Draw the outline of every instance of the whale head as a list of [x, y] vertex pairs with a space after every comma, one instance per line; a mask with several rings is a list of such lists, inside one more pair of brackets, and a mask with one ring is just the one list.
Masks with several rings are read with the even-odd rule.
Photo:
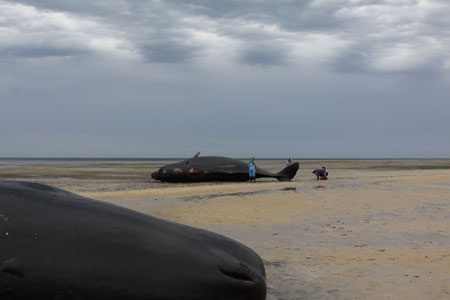
[[265, 270], [261, 259], [252, 249], [227, 237], [208, 231], [160, 219], [115, 205], [83, 197], [45, 185], [32, 183], [0, 180], [0, 229], [2, 236], [0, 247], [0, 294], [9, 299], [149, 299], [223, 300], [227, 299], [242, 300], [263, 300], [266, 296]]
[[191, 175], [193, 168], [192, 170], [191, 160], [185, 160], [183, 161], [167, 165], [152, 173], [151, 176], [153, 179], [163, 181], [185, 181], [187, 175]]

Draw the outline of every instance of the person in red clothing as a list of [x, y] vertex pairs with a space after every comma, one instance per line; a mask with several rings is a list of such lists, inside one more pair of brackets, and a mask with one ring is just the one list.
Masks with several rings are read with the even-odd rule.
[[316, 180], [327, 180], [328, 172], [325, 167], [320, 168], [316, 169], [312, 172], [312, 173], [316, 175]]

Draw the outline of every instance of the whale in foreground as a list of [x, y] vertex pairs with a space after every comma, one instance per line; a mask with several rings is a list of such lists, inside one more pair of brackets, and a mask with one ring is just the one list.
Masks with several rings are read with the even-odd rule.
[[[198, 152], [193, 158], [188, 159], [175, 163], [164, 166], [157, 171], [153, 172], [151, 176], [153, 179], [168, 182], [193, 182], [216, 181], [245, 181], [249, 180], [249, 168], [247, 164], [239, 160], [225, 157], [213, 156], [204, 156], [200, 157]], [[256, 167], [256, 178], [275, 178], [281, 181], [290, 181], [296, 174], [300, 164], [296, 162], [282, 169], [279, 173], [273, 173]]]
[[265, 270], [260, 257], [251, 249], [229, 238], [207, 231], [163, 220], [111, 204], [79, 196], [60, 189], [37, 183], [0, 180], [0, 299], [106, 299], [110, 300], [121, 299], [184, 300], [266, 299]]

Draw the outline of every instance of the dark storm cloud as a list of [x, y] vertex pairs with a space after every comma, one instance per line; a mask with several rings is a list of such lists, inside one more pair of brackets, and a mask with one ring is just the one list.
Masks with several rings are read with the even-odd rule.
[[[242, 63], [273, 65], [299, 59], [295, 55], [303, 56], [305, 41], [314, 47], [329, 48], [326, 56], [306, 58], [326, 62], [333, 70], [345, 72], [404, 72], [409, 63], [412, 71], [423, 69], [420, 65], [429, 63], [438, 69], [447, 63], [449, 55], [440, 55], [448, 44], [448, 38], [440, 28], [450, 26], [446, 11], [450, 10], [450, 5], [442, 1], [335, 1], [331, 3], [327, 1], [229, 1], [225, 2], [204, 0], [188, 1], [177, 0], [165, 1], [91, 1], [63, 2], [54, 0], [38, 1], [19, 1], [41, 10], [40, 13], [57, 12], [68, 13], [67, 17], [95, 23], [103, 28], [99, 30], [94, 26], [84, 28], [84, 32], [90, 34], [91, 38], [108, 36], [118, 39], [129, 51], [141, 56], [144, 61], [182, 63], [192, 59], [208, 55], [220, 48], [214, 40], [205, 39], [204, 32], [232, 43], [227, 51], [227, 59]], [[277, 48], [262, 49], [261, 45], [276, 44]], [[50, 30], [49, 38], [58, 32]], [[406, 58], [401, 61], [397, 59], [405, 54]], [[116, 51], [125, 48], [115, 45]], [[420, 57], [417, 62], [414, 56]], [[2, 1], [7, 4], [12, 2]]]
[[283, 51], [279, 49], [272, 49], [265, 47], [261, 47], [257, 48], [249, 49], [244, 50], [241, 56], [241, 61], [246, 64], [253, 65], [280, 65], [285, 62], [284, 58]]
[[0, 0], [0, 130], [1, 140], [0, 155], [111, 156], [178, 156], [191, 155], [199, 150], [206, 154], [237, 156], [450, 156], [450, 141], [445, 138], [450, 130], [448, 116], [450, 87], [450, 3], [446, 1], [384, 0], [238, 1], [182, 0], [152, 1], [86, 1], [32, 0], [12, 1]]
[[342, 54], [332, 63], [330, 67], [338, 72], [348, 73], [359, 72], [365, 72], [367, 69], [366, 61], [368, 60], [368, 56], [370, 55], [365, 47], [352, 47], [352, 49]]
[[162, 42], [158, 42], [140, 46], [142, 55], [145, 57], [147, 62], [164, 63], [178, 63], [187, 61], [196, 55], [197, 51], [196, 52], [197, 48], [183, 45], [176, 42], [166, 41]]
[[56, 57], [66, 57], [79, 56], [87, 54], [87, 51], [83, 50], [70, 48], [62, 49], [46, 47], [18, 47], [16, 48], [8, 48], [0, 49], [0, 54], [4, 59], [8, 57], [29, 58], [35, 58]]

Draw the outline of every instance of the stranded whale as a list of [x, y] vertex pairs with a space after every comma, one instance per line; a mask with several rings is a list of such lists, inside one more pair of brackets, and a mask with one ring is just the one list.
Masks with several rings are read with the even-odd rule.
[[263, 264], [259, 256], [249, 248], [233, 240], [211, 232], [159, 219], [111, 204], [79, 196], [60, 189], [36, 183], [0, 180], [0, 299], [109, 299], [195, 300], [226, 299], [266, 299], [265, 273]]
[[[209, 156], [200, 157], [198, 152], [193, 158], [167, 165], [152, 173], [152, 178], [158, 180], [170, 182], [191, 182], [214, 181], [245, 181], [249, 180], [249, 169], [247, 164], [239, 160], [225, 157]], [[285, 168], [277, 174], [256, 167], [256, 178], [272, 177], [282, 181], [290, 181], [295, 176], [299, 166], [298, 161]]]

